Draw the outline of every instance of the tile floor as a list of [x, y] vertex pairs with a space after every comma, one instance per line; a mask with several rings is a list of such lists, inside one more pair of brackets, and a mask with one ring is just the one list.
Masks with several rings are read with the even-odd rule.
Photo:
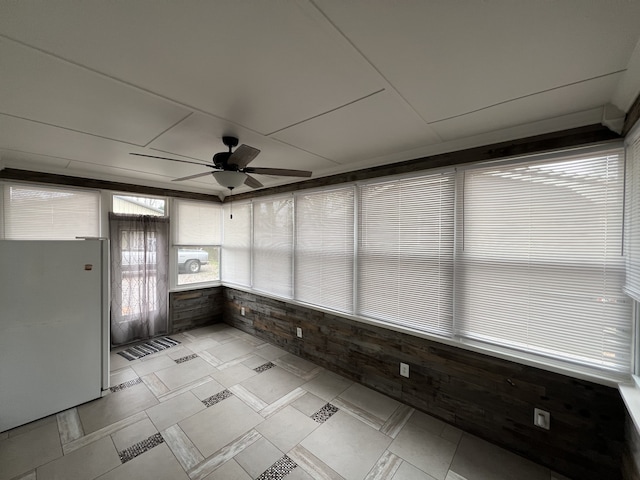
[[0, 434], [0, 480], [96, 479], [213, 480], [283, 479], [410, 480], [559, 480], [563, 477], [367, 388], [328, 371], [227, 325], [220, 324], [170, 336], [181, 344], [133, 362], [111, 353], [111, 392], [105, 397]]

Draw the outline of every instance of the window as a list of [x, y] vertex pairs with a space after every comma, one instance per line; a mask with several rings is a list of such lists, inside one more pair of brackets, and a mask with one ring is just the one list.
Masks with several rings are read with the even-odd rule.
[[252, 206], [250, 202], [240, 203], [234, 202], [229, 204], [225, 204], [223, 210], [223, 236], [222, 259], [222, 280], [236, 285], [251, 286], [251, 237], [252, 215]]
[[4, 223], [4, 238], [14, 240], [69, 240], [78, 237], [100, 237], [100, 193], [96, 191], [75, 190], [58, 187], [48, 187], [29, 185], [19, 185], [7, 184], [4, 188], [4, 203], [3, 207]]
[[361, 186], [359, 206], [360, 215], [358, 259], [358, 310], [361, 315], [420, 330], [443, 335], [450, 335], [452, 323], [452, 307], [454, 216], [454, 172], [446, 172], [405, 179], [379, 182]]
[[120, 214], [133, 214], [142, 215], [165, 216], [166, 206], [166, 200], [162, 198], [118, 195], [113, 195], [113, 205], [112, 212]]
[[216, 281], [220, 279], [219, 270], [219, 257], [221, 238], [220, 224], [221, 206], [216, 204], [201, 202], [181, 200], [176, 200], [176, 240], [174, 244], [176, 248], [176, 257], [178, 277], [178, 285]]
[[466, 169], [460, 185], [456, 274], [456, 332], [461, 338], [485, 342], [589, 366], [617, 371], [628, 371], [630, 364], [630, 306], [622, 293], [624, 262], [622, 254], [623, 156], [619, 150], [516, 163], [492, 165]]
[[[282, 197], [253, 201], [253, 287], [258, 290], [291, 299], [292, 293], [293, 230], [293, 197]], [[234, 221], [237, 214], [234, 213]]]
[[349, 313], [353, 311], [354, 222], [354, 186], [344, 188], [299, 194], [295, 196], [296, 220], [295, 271], [295, 298], [301, 301]]
[[625, 293], [629, 295], [636, 301], [640, 301], [640, 130], [636, 130], [635, 135], [629, 138], [626, 151], [626, 157], [627, 161], [626, 170], [626, 206], [625, 251], [627, 260], [626, 271]]

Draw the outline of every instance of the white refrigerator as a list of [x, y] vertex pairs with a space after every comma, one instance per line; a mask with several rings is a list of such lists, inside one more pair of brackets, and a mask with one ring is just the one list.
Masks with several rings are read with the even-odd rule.
[[0, 432], [64, 410], [97, 398], [109, 387], [109, 254], [108, 241], [103, 238], [69, 241], [28, 241], [0, 240]]

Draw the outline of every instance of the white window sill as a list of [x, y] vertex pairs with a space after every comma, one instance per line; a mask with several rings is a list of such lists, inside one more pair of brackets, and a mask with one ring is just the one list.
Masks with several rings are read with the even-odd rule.
[[618, 387], [628, 412], [635, 426], [636, 430], [640, 433], [640, 378], [634, 375], [630, 381], [626, 383], [620, 383]]

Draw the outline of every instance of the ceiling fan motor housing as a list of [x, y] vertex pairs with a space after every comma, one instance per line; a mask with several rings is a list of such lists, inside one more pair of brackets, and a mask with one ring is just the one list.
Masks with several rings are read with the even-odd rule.
[[235, 170], [234, 166], [227, 164], [229, 157], [233, 154], [230, 152], [219, 152], [214, 155], [212, 160], [215, 166], [221, 169], [226, 170]]
[[238, 137], [228, 136], [223, 136], [222, 140], [225, 146], [229, 148], [229, 152], [220, 152], [215, 154], [212, 159], [215, 166], [224, 170], [236, 170], [238, 169], [228, 164], [228, 160], [232, 153], [232, 149], [238, 145], [239, 141]]

